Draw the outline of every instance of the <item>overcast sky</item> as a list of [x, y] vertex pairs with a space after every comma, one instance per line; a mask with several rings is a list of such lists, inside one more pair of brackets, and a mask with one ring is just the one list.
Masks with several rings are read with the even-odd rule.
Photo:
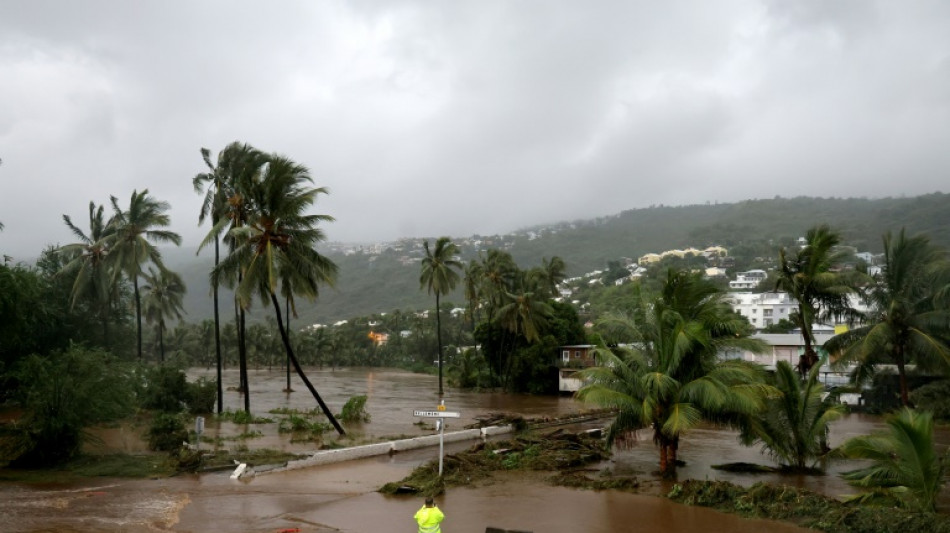
[[613, 214], [630, 208], [804, 195], [884, 197], [948, 191], [950, 161], [950, 2], [936, 1], [524, 1], [74, 1], [9, 0], [0, 3], [0, 160], [0, 253], [35, 256], [45, 245], [75, 241], [60, 218], [66, 213], [86, 228], [88, 202], [107, 203], [113, 194], [126, 206], [132, 191], [147, 188], [154, 197], [170, 202], [173, 226], [193, 248], [207, 228], [197, 228], [198, 199], [190, 179], [203, 169], [199, 148], [217, 152], [235, 139], [308, 165], [316, 184], [331, 189], [314, 210], [338, 219], [324, 228], [332, 241], [380, 241], [408, 237], [506, 233], [528, 225]]

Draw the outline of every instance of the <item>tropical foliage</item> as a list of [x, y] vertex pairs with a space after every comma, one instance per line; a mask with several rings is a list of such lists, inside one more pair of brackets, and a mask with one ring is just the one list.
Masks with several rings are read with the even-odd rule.
[[[241, 221], [229, 230], [227, 237], [233, 241], [233, 248], [214, 270], [213, 277], [215, 281], [222, 279], [234, 284], [236, 299], [242, 309], [247, 309], [256, 295], [264, 305], [272, 304], [277, 326], [288, 359], [329, 420], [341, 435], [345, 432], [305, 374], [295, 354], [282, 316], [278, 292], [288, 299], [290, 307], [294, 309], [294, 296], [301, 296], [313, 300], [319, 295], [319, 285], [332, 284], [336, 278], [337, 266], [317, 251], [315, 246], [326, 238], [318, 223], [332, 220], [330, 216], [307, 213], [319, 194], [327, 193], [326, 189], [308, 186], [312, 182], [307, 168], [283, 156], [267, 155], [253, 158], [254, 164], [261, 163], [255, 171], [247, 170], [242, 172], [230, 197], [240, 199], [240, 209], [234, 211], [234, 220]], [[228, 200], [234, 206], [239, 202]]]
[[117, 361], [103, 351], [72, 347], [65, 351], [55, 351], [47, 356], [31, 355], [17, 365], [16, 376], [18, 380], [17, 399], [26, 414], [17, 425], [12, 436], [1, 440], [0, 460], [12, 461], [15, 465], [30, 466], [55, 464], [70, 459], [79, 453], [83, 442], [89, 438], [86, 427], [96, 423], [113, 420], [130, 414], [134, 404], [134, 400], [130, 367]]
[[752, 415], [743, 429], [741, 438], [744, 444], [761, 443], [774, 459], [786, 466], [801, 470], [815, 466], [818, 460], [829, 451], [828, 442], [829, 424], [846, 413], [846, 406], [836, 402], [834, 395], [829, 395], [818, 379], [820, 365], [813, 366], [804, 382], [787, 361], [779, 361], [776, 366], [776, 372], [770, 383], [779, 393], [767, 399], [763, 410]]
[[800, 329], [805, 347], [799, 361], [798, 370], [804, 377], [819, 358], [814, 346], [815, 340], [812, 330], [814, 324], [831, 318], [848, 314], [850, 309], [848, 297], [855, 292], [853, 281], [835, 270], [844, 258], [844, 253], [835, 248], [840, 244], [840, 236], [825, 225], [820, 225], [808, 230], [805, 239], [805, 244], [796, 251], [790, 251], [784, 248], [779, 251], [779, 274], [775, 287], [788, 293], [797, 303], [798, 309], [789, 318]]
[[907, 237], [903, 229], [895, 239], [889, 234], [884, 236], [884, 262], [880, 274], [874, 277], [867, 291], [870, 311], [861, 319], [861, 326], [836, 336], [826, 343], [825, 348], [840, 355], [838, 364], [856, 362], [855, 380], [860, 383], [872, 375], [880, 364], [894, 364], [900, 380], [900, 397], [904, 406], [909, 405], [909, 390], [906, 377], [908, 364], [915, 364], [923, 370], [936, 371], [946, 374], [950, 366], [950, 310], [940, 296], [940, 288], [945, 286], [950, 278], [950, 266], [943, 251], [933, 246], [925, 236]]
[[611, 316], [599, 325], [608, 343], [624, 342], [631, 348], [599, 349], [600, 365], [580, 372], [586, 384], [576, 393], [579, 399], [604, 407], [617, 409], [618, 413], [608, 432], [608, 443], [624, 445], [635, 439], [632, 433], [641, 428], [650, 428], [660, 452], [660, 474], [669, 475], [675, 472], [680, 436], [704, 420], [735, 422], [760, 410], [769, 390], [763, 383], [763, 375], [759, 367], [738, 360], [718, 361], [719, 350], [730, 348], [761, 349], [763, 345], [749, 337], [751, 332], [748, 323], [733, 312], [716, 288], [698, 274], [669, 271], [661, 292], [654, 297], [644, 296], [626, 316]]
[[836, 453], [849, 458], [871, 460], [873, 465], [844, 474], [845, 479], [855, 486], [875, 490], [861, 497], [866, 502], [882, 497], [918, 511], [935, 511], [937, 497], [944, 480], [943, 475], [945, 468], [944, 460], [937, 454], [934, 445], [933, 420], [930, 413], [905, 408], [886, 418], [887, 430], [871, 435], [856, 437], [848, 440], [837, 449]]
[[421, 265], [420, 286], [426, 288], [430, 294], [435, 292], [436, 306], [436, 332], [438, 351], [437, 357], [439, 382], [438, 393], [440, 397], [444, 394], [443, 389], [443, 350], [441, 332], [441, 315], [440, 296], [447, 294], [453, 290], [459, 281], [459, 275], [457, 270], [462, 268], [462, 263], [455, 257], [459, 249], [446, 237], [441, 237], [436, 241], [434, 249], [430, 250], [428, 240], [424, 241], [425, 255], [422, 260]]

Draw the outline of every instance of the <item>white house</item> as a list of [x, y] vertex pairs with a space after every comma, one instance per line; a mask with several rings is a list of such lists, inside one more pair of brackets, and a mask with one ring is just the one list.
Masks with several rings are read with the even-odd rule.
[[754, 289], [763, 281], [767, 278], [767, 273], [763, 270], [754, 269], [749, 271], [737, 273], [737, 279], [729, 282], [729, 288], [733, 290]]

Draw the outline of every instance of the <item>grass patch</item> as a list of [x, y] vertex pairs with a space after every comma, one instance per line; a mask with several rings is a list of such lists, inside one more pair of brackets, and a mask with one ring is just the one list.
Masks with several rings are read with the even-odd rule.
[[273, 423], [273, 419], [262, 417], [256, 417], [242, 410], [235, 411], [225, 410], [222, 414], [217, 415], [220, 420], [232, 422], [236, 424], [260, 424]]

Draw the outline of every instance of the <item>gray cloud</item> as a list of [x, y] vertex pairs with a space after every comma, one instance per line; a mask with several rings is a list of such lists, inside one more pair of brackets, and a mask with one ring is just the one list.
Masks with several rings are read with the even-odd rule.
[[71, 241], [60, 214], [83, 220], [87, 204], [145, 188], [173, 205], [174, 227], [194, 246], [203, 230], [195, 228], [199, 198], [191, 191], [190, 177], [203, 170], [198, 148], [220, 149], [235, 139], [287, 155], [311, 167], [316, 184], [332, 189], [316, 208], [338, 219], [325, 229], [331, 239], [374, 241], [401, 237], [503, 233], [525, 225], [609, 214], [646, 205], [730, 201], [779, 195], [860, 196], [912, 195], [944, 190], [950, 154], [950, 6], [942, 2], [790, 2], [740, 0], [725, 2], [419, 2], [28, 2], [0, 4], [0, 193], [0, 251], [17, 256], [33, 256], [46, 244]]

